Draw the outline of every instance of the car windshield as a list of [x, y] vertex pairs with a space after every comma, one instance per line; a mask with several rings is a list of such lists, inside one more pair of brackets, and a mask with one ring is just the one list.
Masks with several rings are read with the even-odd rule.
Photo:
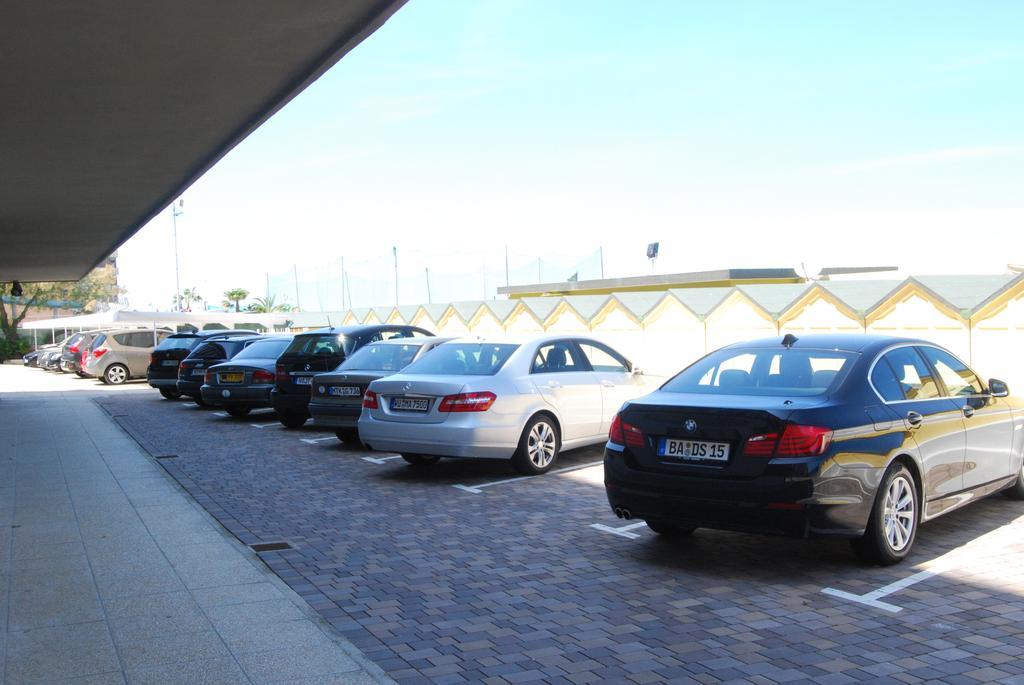
[[725, 395], [774, 396], [812, 396], [826, 394], [844, 376], [856, 355], [852, 353], [834, 350], [791, 349], [781, 348], [729, 348], [715, 352], [696, 362], [663, 385], [661, 389], [668, 392]]
[[190, 349], [196, 345], [200, 338], [194, 336], [172, 337], [164, 338], [164, 340], [154, 349], [158, 351], [180, 349]]
[[337, 334], [322, 334], [318, 335], [300, 335], [295, 337], [285, 350], [284, 354], [292, 355], [317, 356], [342, 356], [350, 352], [353, 344], [353, 339]]
[[415, 343], [399, 344], [389, 344], [377, 343], [364, 346], [349, 357], [338, 367], [338, 371], [358, 370], [373, 371], [388, 371], [395, 372], [404, 368], [410, 364], [420, 349], [420, 345]]
[[519, 346], [514, 344], [507, 344], [459, 342], [441, 344], [424, 357], [405, 368], [403, 372], [408, 374], [431, 375], [470, 375], [483, 376], [496, 374]]
[[257, 358], [262, 359], [276, 359], [282, 354], [291, 342], [288, 338], [280, 339], [260, 341], [252, 343], [236, 355], [233, 359], [238, 360]]

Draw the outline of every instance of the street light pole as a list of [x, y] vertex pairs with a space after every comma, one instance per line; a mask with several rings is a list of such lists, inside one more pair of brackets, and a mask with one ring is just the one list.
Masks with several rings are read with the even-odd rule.
[[176, 311], [181, 311], [181, 293], [180, 282], [179, 259], [176, 223], [177, 216], [183, 213], [183, 200], [179, 199], [177, 203], [172, 203], [172, 213], [173, 237], [174, 243], [175, 267], [176, 293], [175, 301], [176, 303]]
[[399, 301], [399, 285], [398, 270], [397, 251], [397, 247], [393, 246], [394, 271], [395, 281], [395, 305], [397, 308]]

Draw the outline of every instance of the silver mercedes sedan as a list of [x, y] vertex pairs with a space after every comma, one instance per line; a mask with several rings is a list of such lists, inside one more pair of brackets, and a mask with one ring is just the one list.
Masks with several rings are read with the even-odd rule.
[[651, 391], [649, 380], [622, 355], [601, 341], [586, 337], [561, 335], [524, 339], [502, 338], [464, 338], [444, 343], [397, 374], [372, 382], [366, 391], [358, 424], [359, 438], [371, 449], [399, 452], [412, 465], [434, 464], [441, 457], [510, 459], [516, 469], [525, 474], [540, 474], [552, 469], [561, 450], [605, 442], [612, 418], [625, 402]]

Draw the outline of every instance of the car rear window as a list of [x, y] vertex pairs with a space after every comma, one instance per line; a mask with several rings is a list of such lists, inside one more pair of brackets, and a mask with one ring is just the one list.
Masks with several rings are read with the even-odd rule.
[[200, 338], [196, 336], [180, 336], [182, 337], [171, 336], [163, 340], [155, 349], [161, 351], [166, 350], [187, 349], [191, 349], [199, 342]]
[[220, 342], [205, 342], [195, 348], [189, 356], [192, 359], [222, 359], [227, 357], [227, 352]]
[[285, 354], [291, 355], [314, 356], [342, 356], [350, 352], [353, 345], [353, 340], [343, 335], [333, 334], [320, 334], [316, 335], [297, 335], [286, 349]]
[[279, 339], [275, 340], [268, 340], [253, 342], [235, 356], [233, 359], [251, 359], [255, 358], [264, 359], [277, 359], [285, 350], [291, 341], [287, 339]]
[[369, 344], [359, 349], [349, 357], [338, 367], [338, 371], [347, 370], [384, 371], [397, 372], [410, 364], [420, 349], [420, 344]]
[[685, 369], [662, 386], [663, 391], [682, 393], [763, 396], [812, 396], [826, 394], [841, 381], [856, 357], [854, 353], [832, 350], [762, 348], [730, 348], [714, 352]]
[[94, 339], [90, 347], [90, 351], [95, 350], [102, 346], [106, 340], [106, 335], [101, 333]]
[[468, 342], [464, 343], [447, 343], [440, 345], [419, 360], [406, 367], [403, 372], [408, 374], [433, 375], [472, 375], [483, 376], [496, 374], [519, 346], [514, 344], [476, 343]]

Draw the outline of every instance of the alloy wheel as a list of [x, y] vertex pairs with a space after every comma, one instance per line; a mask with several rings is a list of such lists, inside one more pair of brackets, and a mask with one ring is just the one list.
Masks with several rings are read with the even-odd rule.
[[550, 464], [554, 457], [556, 449], [556, 435], [552, 427], [544, 421], [540, 421], [533, 426], [529, 434], [527, 442], [527, 453], [534, 466], [540, 469], [546, 468]]
[[127, 379], [127, 375], [126, 370], [122, 367], [116, 365], [107, 370], [107, 378], [110, 383], [115, 384], [123, 384]]
[[916, 522], [916, 515], [913, 485], [901, 474], [892, 480], [887, 490], [883, 510], [883, 521], [886, 540], [892, 550], [899, 553], [911, 542]]

